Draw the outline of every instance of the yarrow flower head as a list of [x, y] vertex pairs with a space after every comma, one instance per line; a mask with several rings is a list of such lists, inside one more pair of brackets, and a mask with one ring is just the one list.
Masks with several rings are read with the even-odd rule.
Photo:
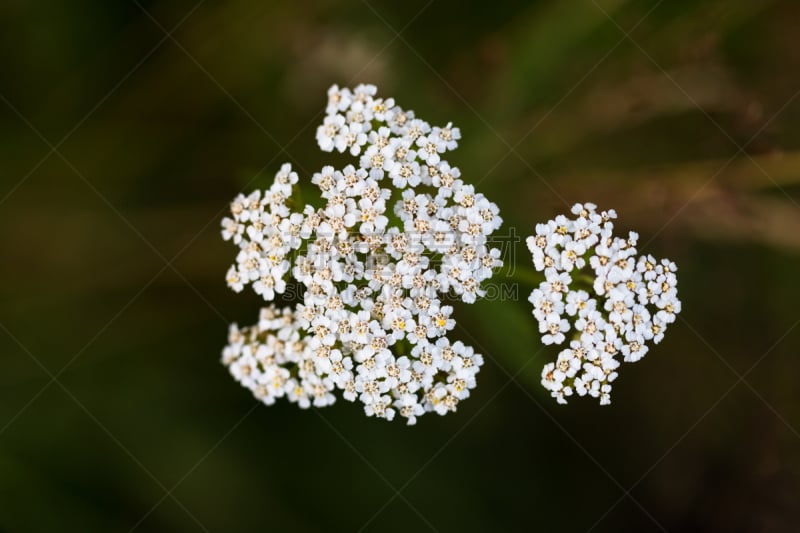
[[533, 305], [533, 315], [537, 319], [543, 343], [563, 346], [555, 361], [544, 366], [542, 373], [542, 384], [560, 404], [574, 394], [599, 398], [601, 406], [610, 403], [611, 383], [617, 378], [620, 362], [637, 362], [649, 351], [648, 343], [658, 344], [662, 339], [669, 324], [673, 323], [681, 309], [681, 303], [677, 296], [676, 264], [667, 259], [657, 260], [652, 255], [637, 255], [637, 234], [631, 231], [626, 238], [613, 236], [614, 210], [598, 212], [595, 204], [587, 203], [573, 206], [570, 217], [561, 215], [543, 224], [537, 224], [535, 234], [526, 240], [536, 269], [544, 273], [546, 279], [531, 294], [529, 300]]
[[359, 160], [340, 169], [327, 165], [310, 178], [320, 191], [322, 207], [299, 206], [292, 194], [299, 177], [288, 164], [282, 167], [269, 190], [236, 197], [231, 206], [232, 216], [223, 220], [222, 236], [237, 246], [236, 263], [228, 269], [227, 284], [238, 293], [248, 285], [269, 302], [297, 287], [300, 301], [293, 307], [280, 308], [271, 303], [262, 309], [259, 323], [249, 328], [232, 327], [222, 360], [234, 377], [267, 405], [284, 396], [302, 407], [331, 405], [338, 396], [362, 403], [366, 414], [391, 420], [398, 414], [411, 425], [425, 412], [449, 413], [470, 393], [484, 359], [471, 347], [446, 337], [456, 324], [444, 297], [450, 295], [470, 304], [484, 294], [481, 286], [502, 264], [499, 250], [490, 246], [489, 237], [502, 223], [497, 206], [462, 180], [460, 170], [442, 158], [457, 146], [461, 131], [451, 125], [435, 127], [396, 105], [393, 98], [379, 98], [373, 85], [360, 85], [352, 90], [335, 86], [329, 90], [325, 119], [316, 132], [321, 150], [347, 152]]

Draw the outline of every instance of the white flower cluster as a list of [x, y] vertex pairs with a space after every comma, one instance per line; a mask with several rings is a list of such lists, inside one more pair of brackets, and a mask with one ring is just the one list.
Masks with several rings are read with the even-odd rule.
[[536, 226], [536, 234], [526, 239], [536, 269], [544, 273], [546, 280], [529, 296], [544, 344], [569, 345], [559, 353], [556, 362], [547, 364], [542, 371], [542, 383], [560, 403], [566, 403], [566, 398], [574, 394], [599, 398], [601, 405], [610, 404], [611, 383], [616, 379], [621, 356], [623, 362], [636, 362], [648, 352], [647, 342], [659, 343], [682, 307], [677, 297], [676, 264], [666, 259], [659, 261], [649, 255], [637, 256], [637, 234], [631, 231], [626, 239], [613, 236], [613, 219], [617, 218], [614, 210], [597, 212], [595, 205], [587, 203], [574, 205], [571, 211], [575, 218], [560, 215], [553, 220]]
[[292, 187], [299, 177], [285, 164], [269, 191], [237, 197], [232, 205], [232, 218], [223, 219], [223, 237], [234, 242], [240, 250], [227, 276], [229, 286], [238, 292], [248, 284], [268, 302], [291, 286], [299, 288], [302, 302], [281, 312], [272, 305], [263, 309], [259, 325], [239, 331], [234, 325], [223, 358], [233, 375], [267, 404], [284, 395], [302, 407], [330, 405], [339, 389], [346, 400], [362, 402], [367, 415], [391, 419], [398, 413], [412, 425], [423, 412], [447, 413], [468, 396], [484, 358], [460, 342], [451, 342], [445, 335], [454, 328], [453, 308], [442, 301], [446, 294], [470, 303], [483, 294], [481, 286], [501, 264], [500, 251], [489, 247], [488, 237], [502, 224], [497, 206], [460, 179], [460, 170], [441, 158], [456, 147], [461, 132], [450, 124], [436, 128], [386, 99], [376, 98], [376, 87], [362, 84], [353, 90], [331, 87], [326, 118], [316, 134], [320, 149], [360, 155], [358, 166], [349, 165], [340, 170], [327, 165], [310, 180], [320, 188], [323, 207], [304, 206], [300, 212], [292, 212]]

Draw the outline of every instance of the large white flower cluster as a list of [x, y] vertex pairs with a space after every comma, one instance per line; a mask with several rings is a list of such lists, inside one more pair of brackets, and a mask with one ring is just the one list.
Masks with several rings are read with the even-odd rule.
[[658, 261], [650, 255], [637, 256], [637, 234], [631, 231], [626, 239], [613, 236], [614, 210], [598, 212], [595, 205], [588, 203], [572, 206], [573, 219], [562, 215], [536, 227], [536, 234], [526, 239], [536, 269], [544, 273], [546, 279], [530, 295], [543, 343], [567, 346], [559, 353], [555, 363], [546, 364], [542, 372], [542, 383], [561, 404], [572, 394], [596, 396], [603, 405], [610, 403], [611, 383], [617, 378], [620, 361], [637, 362], [648, 352], [648, 342], [659, 343], [682, 307], [677, 297], [676, 264], [666, 259]]
[[460, 342], [451, 342], [446, 335], [455, 325], [452, 307], [443, 302], [446, 294], [470, 303], [483, 294], [481, 286], [501, 264], [500, 251], [489, 246], [488, 238], [501, 224], [497, 206], [460, 179], [460, 171], [441, 157], [456, 146], [461, 132], [452, 126], [434, 127], [397, 106], [392, 99], [377, 98], [375, 86], [361, 85], [352, 90], [331, 87], [326, 116], [316, 135], [321, 150], [348, 152], [360, 160], [339, 170], [327, 165], [310, 180], [319, 187], [324, 205], [318, 208], [306, 205], [296, 212], [292, 190], [299, 177], [285, 164], [269, 190], [235, 198], [231, 217], [223, 220], [223, 237], [236, 243], [240, 251], [227, 276], [229, 286], [239, 292], [248, 284], [268, 302], [291, 287], [299, 289], [297, 307], [280, 310], [271, 305], [263, 309], [258, 325], [240, 330], [234, 326], [222, 358], [235, 378], [268, 404], [283, 396], [303, 407], [330, 405], [338, 390], [346, 400], [362, 402], [367, 415], [391, 419], [398, 413], [412, 425], [423, 412], [447, 413], [468, 396], [484, 358]]

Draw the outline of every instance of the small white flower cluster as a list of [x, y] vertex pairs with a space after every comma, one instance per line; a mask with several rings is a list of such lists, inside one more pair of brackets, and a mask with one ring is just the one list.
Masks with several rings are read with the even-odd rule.
[[536, 224], [536, 234], [526, 239], [536, 269], [544, 273], [546, 279], [529, 297], [544, 344], [569, 345], [559, 353], [556, 362], [547, 364], [542, 371], [542, 383], [560, 403], [566, 403], [566, 398], [574, 394], [599, 398], [601, 405], [610, 404], [611, 383], [616, 379], [621, 355], [623, 362], [637, 362], [648, 352], [647, 341], [658, 344], [682, 307], [677, 297], [676, 264], [666, 259], [658, 261], [650, 255], [637, 256], [637, 234], [631, 231], [626, 239], [613, 236], [614, 210], [598, 212], [595, 205], [587, 203], [574, 205], [571, 211], [575, 218], [560, 215], [544, 224]]
[[252, 283], [255, 291], [267, 300], [272, 300], [276, 293], [283, 293], [287, 287], [284, 278], [290, 266], [287, 256], [291, 250], [297, 250], [301, 245], [300, 233], [303, 216], [289, 211], [287, 201], [291, 195], [293, 186], [298, 182], [298, 177], [289, 164], [284, 164], [270, 188], [263, 193], [257, 190], [246, 197], [240, 194], [231, 204], [232, 219], [227, 217], [222, 220], [222, 235], [225, 240], [232, 240], [240, 249], [236, 259], [237, 264], [229, 268], [226, 277], [228, 285], [236, 292], [240, 292], [246, 284]]
[[[377, 336], [367, 349], [373, 354], [367, 357], [345, 348], [346, 343], [321, 344], [316, 336], [308, 334], [308, 323], [301, 310], [279, 309], [272, 305], [261, 309], [259, 322], [252, 327], [239, 329], [235, 324], [230, 327], [229, 343], [223, 351], [223, 362], [237, 381], [252, 391], [257, 398], [267, 405], [273, 404], [276, 398], [285, 397], [302, 408], [327, 406], [335, 402], [334, 390], [341, 390], [344, 398], [350, 401], [358, 399], [365, 404], [366, 414], [391, 420], [397, 411], [413, 425], [417, 417], [431, 410], [443, 415], [454, 409], [459, 401], [468, 396], [468, 390], [475, 387], [475, 377], [483, 361], [482, 356], [459, 341], [452, 344], [444, 337], [423, 347], [417, 345], [409, 356], [394, 357], [384, 346], [385, 336]], [[358, 329], [348, 336], [370, 337], [370, 333]]]
[[223, 238], [234, 241], [240, 251], [227, 276], [229, 286], [238, 292], [248, 284], [268, 302], [287, 290], [287, 281], [300, 289], [302, 300], [294, 309], [263, 308], [259, 325], [241, 331], [233, 327], [223, 358], [233, 375], [267, 404], [284, 395], [302, 407], [331, 405], [336, 389], [349, 401], [361, 400], [367, 415], [391, 419], [398, 413], [412, 425], [423, 412], [447, 413], [468, 396], [484, 358], [460, 342], [451, 342], [445, 335], [455, 327], [451, 306], [443, 304], [442, 295], [452, 295], [470, 304], [483, 294], [481, 286], [501, 264], [499, 250], [490, 248], [488, 238], [502, 223], [497, 206], [460, 179], [460, 170], [441, 158], [445, 152], [455, 149], [461, 132], [452, 126], [433, 127], [388, 99], [377, 98], [375, 86], [361, 85], [352, 90], [331, 87], [326, 117], [316, 136], [321, 149], [360, 155], [359, 164], [338, 170], [328, 165], [311, 178], [321, 191], [324, 207], [304, 206], [300, 212], [292, 212], [292, 186], [299, 180], [288, 164], [283, 166], [270, 190], [237, 197], [232, 205], [232, 218], [223, 219]]

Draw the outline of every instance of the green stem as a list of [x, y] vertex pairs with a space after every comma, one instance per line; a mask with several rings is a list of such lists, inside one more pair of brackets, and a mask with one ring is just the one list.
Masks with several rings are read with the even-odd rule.
[[[507, 274], [502, 277], [509, 281], [517, 282], [536, 287], [545, 280], [544, 273], [527, 267], [520, 267], [515, 265], [513, 268], [513, 273]], [[587, 273], [572, 271], [571, 275], [573, 282], [592, 289], [594, 282], [594, 278]]]
[[546, 281], [543, 273], [527, 267], [522, 267], [515, 265], [512, 272], [505, 275], [504, 277], [508, 280], [517, 282], [534, 287], [538, 287], [541, 282]]
[[409, 355], [409, 345], [407, 339], [401, 339], [395, 343], [394, 347], [394, 351], [397, 356]]
[[290, 203], [292, 208], [302, 212], [305, 206], [303, 199], [303, 190], [299, 183], [293, 186], [291, 195], [288, 203]]

